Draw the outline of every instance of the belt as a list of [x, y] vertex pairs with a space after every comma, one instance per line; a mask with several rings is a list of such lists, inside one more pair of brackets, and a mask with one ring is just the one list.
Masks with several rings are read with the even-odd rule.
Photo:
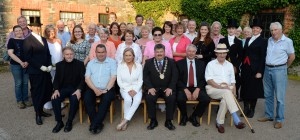
[[271, 68], [275, 67], [278, 67], [286, 65], [286, 63], [282, 64], [276, 65], [272, 65], [266, 64], [267, 67], [273, 67]]

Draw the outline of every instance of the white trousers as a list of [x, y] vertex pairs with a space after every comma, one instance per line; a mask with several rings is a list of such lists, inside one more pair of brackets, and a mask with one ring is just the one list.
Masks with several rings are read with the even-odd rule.
[[232, 90], [224, 89], [218, 89], [213, 87], [209, 85], [207, 85], [206, 88], [208, 96], [209, 96], [213, 99], [216, 99], [221, 100], [219, 107], [219, 110], [217, 115], [217, 119], [216, 119], [218, 124], [224, 124], [225, 116], [228, 109], [231, 114], [239, 110], [234, 100], [235, 97], [233, 95]]
[[124, 101], [124, 119], [129, 120], [127, 121], [131, 120], [132, 117], [136, 111], [139, 106], [141, 102], [142, 96], [142, 92], [137, 92], [137, 94], [133, 97], [130, 96], [129, 93], [125, 92], [121, 92], [121, 96], [123, 97]]

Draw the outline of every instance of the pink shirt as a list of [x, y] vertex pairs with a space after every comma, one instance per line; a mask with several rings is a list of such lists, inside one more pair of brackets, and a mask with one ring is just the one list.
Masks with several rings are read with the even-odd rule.
[[[148, 58], [149, 59], [154, 57], [155, 56], [154, 53], [154, 49], [155, 45], [156, 45], [154, 41], [149, 41], [146, 43], [146, 47], [144, 51], [144, 56], [147, 56]], [[173, 56], [170, 43], [165, 41], [162, 41], [162, 43], [165, 47], [165, 56], [170, 57], [168, 58], [173, 58]]]
[[[114, 43], [110, 41], [107, 41], [104, 45], [106, 46], [107, 56], [108, 57], [113, 58], [111, 59], [115, 59], [116, 49]], [[96, 58], [96, 52], [95, 54], [96, 47], [98, 44], [102, 44], [101, 41], [100, 39], [100, 41], [93, 43], [91, 49], [90, 47], [89, 59], [91, 60], [95, 58]]]
[[214, 35], [211, 36], [215, 44], [215, 46], [216, 48], [218, 44], [220, 39], [224, 38], [224, 36], [220, 34], [218, 36], [214, 36]]
[[[186, 53], [186, 48], [190, 43], [191, 45], [191, 42], [189, 38], [187, 38], [184, 34], [178, 42], [178, 44], [176, 48], [176, 53]], [[175, 42], [176, 36], [172, 38], [171, 37], [170, 42], [169, 40], [171, 46], [173, 46], [174, 42]], [[185, 57], [174, 56], [174, 60], [177, 61], [182, 59]]]

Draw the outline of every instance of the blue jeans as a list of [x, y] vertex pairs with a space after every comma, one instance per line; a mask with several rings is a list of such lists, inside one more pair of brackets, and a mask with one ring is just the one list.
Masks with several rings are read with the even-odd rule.
[[28, 84], [29, 76], [26, 72], [25, 74], [25, 69], [24, 69], [19, 65], [15, 65], [11, 64], [10, 66], [12, 74], [14, 78], [15, 86], [15, 94], [17, 102], [22, 101], [28, 101]]
[[274, 95], [277, 103], [276, 110], [276, 119], [275, 117], [276, 122], [282, 122], [285, 120], [284, 119], [285, 97], [287, 85], [287, 67], [285, 64], [284, 66], [276, 67], [270, 67], [266, 66], [265, 68], [263, 81], [264, 85], [265, 106], [265, 117], [272, 119], [274, 118]]

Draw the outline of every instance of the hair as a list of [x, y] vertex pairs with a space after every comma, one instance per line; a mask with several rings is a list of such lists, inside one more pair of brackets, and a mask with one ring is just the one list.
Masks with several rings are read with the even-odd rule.
[[141, 32], [143, 30], [147, 30], [150, 34], [150, 28], [147, 26], [142, 26], [141, 28]]
[[[126, 61], [124, 59], [126, 58], [124, 57], [126, 52], [131, 52], [131, 53], [135, 59], [135, 57], [135, 54], [133, 49], [131, 48], [125, 48], [123, 52], [123, 59], [122, 63]], [[135, 63], [134, 64], [134, 67], [136, 67]], [[135, 60], [134, 58], [133, 61], [135, 62]]]
[[16, 26], [13, 26], [13, 31], [17, 28], [21, 28], [22, 30], [22, 27], [18, 25], [14, 25]]
[[154, 32], [159, 31], [163, 34], [164, 32], [162, 28], [158, 27], [154, 27], [152, 30], [152, 35], [154, 35]]
[[100, 34], [101, 30], [102, 31], [109, 36], [109, 30], [105, 28], [100, 28], [98, 31], [99, 36]]
[[[203, 26], [206, 26], [208, 28], [208, 32], [204, 40], [204, 45], [207, 46], [213, 41], [210, 35], [210, 29], [211, 31], [210, 26], [207, 22], [201, 22], [199, 28], [199, 30], [201, 30], [202, 25]], [[199, 43], [201, 38], [201, 34], [200, 31], [199, 32], [196, 38], [194, 39], [193, 44], [195, 45]]]
[[193, 22], [195, 22], [195, 25], [197, 25], [196, 21], [194, 19], [190, 19], [188, 22], [188, 23]]
[[186, 47], [186, 51], [191, 48], [194, 48], [197, 52], [197, 48], [194, 44], [190, 44]]
[[177, 29], [180, 27], [184, 28], [183, 29], [183, 33], [187, 32], [186, 31], [186, 28], [184, 24], [182, 22], [178, 22], [180, 23], [175, 24], [175, 32], [177, 32]]
[[[95, 23], [90, 23], [87, 28], [88, 30], [89, 31], [89, 28], [93, 26], [95, 27], [95, 31], [97, 32], [98, 31], [97, 26]], [[89, 33], [89, 32], [88, 32], [88, 33]]]
[[24, 20], [27, 21], [26, 17], [22, 15], [17, 18], [17, 22], [22, 18], [26, 19]]
[[65, 52], [63, 51], [69, 50], [73, 52], [74, 54], [74, 49], [71, 47], [64, 47], [62, 50], [63, 54]]
[[162, 44], [156, 44], [154, 47], [154, 51], [158, 49], [163, 49], [165, 52], [165, 46]]
[[68, 19], [67, 22], [73, 22], [74, 24], [75, 26], [76, 24], [76, 23], [74, 19]]
[[152, 21], [153, 25], [153, 28], [155, 26], [155, 22], [152, 18], [148, 18], [147, 20], [146, 18], [146, 24], [148, 20], [149, 21]]
[[109, 16], [110, 15], [114, 15], [117, 20], [117, 16], [115, 12], [110, 12]]
[[61, 20], [58, 20], [56, 23], [57, 26], [59, 23], [63, 23], [63, 24], [65, 23]]
[[126, 34], [131, 34], [133, 38], [135, 37], [134, 32], [130, 30], [126, 30], [124, 33], [124, 36], [126, 36]]
[[139, 14], [137, 14], [135, 18], [135, 20], [139, 17], [143, 18], [141, 19], [144, 20], [144, 19], [143, 15]]
[[112, 30], [111, 30], [113, 26], [117, 26], [118, 30], [117, 36], [118, 35], [119, 37], [121, 33], [119, 24], [116, 22], [112, 22], [110, 25], [110, 29], [109, 29], [112, 36]]
[[276, 26], [280, 29], [282, 30], [282, 25], [278, 22], [272, 22], [270, 25], [270, 31], [272, 26]]
[[171, 22], [172, 21], [165, 21], [163, 27], [163, 33], [165, 33], [165, 27], [167, 24], [170, 28], [171, 26], [170, 34], [173, 35], [172, 30], [173, 30], [173, 26]]
[[85, 34], [83, 28], [79, 25], [75, 25], [73, 29], [73, 32], [72, 33], [70, 42], [73, 44], [75, 44], [77, 40], [75, 37], [74, 32], [76, 28], [79, 28], [82, 32], [82, 34], [81, 38], [84, 39], [85, 39]]
[[211, 26], [212, 29], [215, 25], [216, 24], [218, 24], [220, 27], [220, 31], [222, 28], [222, 26], [220, 22], [218, 21], [214, 21]]
[[98, 24], [97, 22], [97, 26], [100, 27], [100, 26], [104, 27], [104, 24], [103, 24], [99, 22]]
[[97, 48], [104, 48], [105, 52], [106, 50], [106, 46], [103, 44], [98, 44], [96, 47], [95, 51], [97, 51]]
[[121, 28], [121, 25], [125, 25], [126, 29], [127, 27], [127, 26], [125, 22], [121, 22], [119, 25]]
[[57, 37], [56, 33], [57, 31], [54, 25], [53, 24], [50, 24], [46, 25], [46, 26], [44, 30], [44, 34], [43, 32], [45, 38], [48, 39], [49, 39], [50, 36], [47, 31], [51, 29], [53, 29], [55, 34], [54, 33], [54, 38], [58, 38]]
[[236, 29], [242, 31], [242, 28], [240, 26]]

